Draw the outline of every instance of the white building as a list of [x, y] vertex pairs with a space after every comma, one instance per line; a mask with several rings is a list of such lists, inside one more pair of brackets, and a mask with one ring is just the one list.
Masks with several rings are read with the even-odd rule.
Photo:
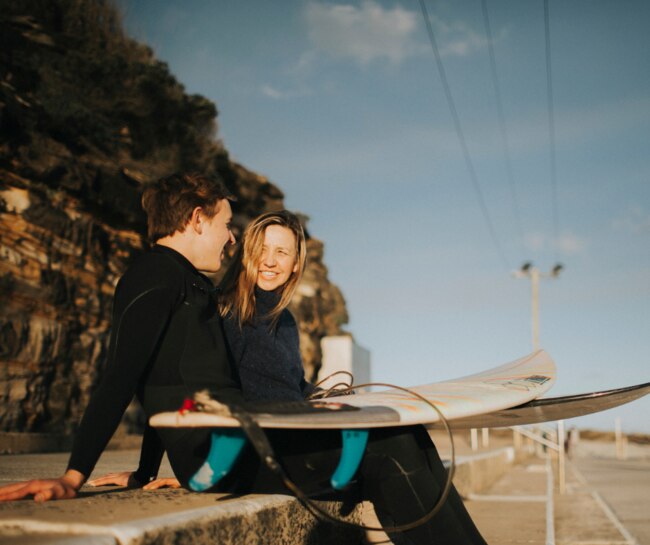
[[[322, 362], [317, 381], [320, 381], [338, 371], [345, 371], [351, 373], [354, 378], [354, 384], [361, 384], [370, 382], [371, 378], [370, 367], [370, 351], [356, 344], [351, 336], [346, 335], [328, 336], [321, 338]], [[340, 382], [349, 383], [349, 378], [342, 373], [333, 377], [320, 386], [326, 388]]]

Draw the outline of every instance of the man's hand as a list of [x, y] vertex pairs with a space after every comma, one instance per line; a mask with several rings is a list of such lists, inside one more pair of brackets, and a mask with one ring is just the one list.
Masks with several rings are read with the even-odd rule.
[[32, 495], [36, 502], [42, 502], [55, 499], [67, 499], [74, 498], [85, 479], [84, 475], [75, 470], [68, 470], [63, 477], [52, 479], [43, 479], [26, 481], [0, 487], [0, 501], [8, 501], [22, 499]]
[[146, 490], [154, 490], [162, 488], [172, 488], [177, 489], [181, 487], [180, 483], [177, 479], [173, 478], [159, 478], [152, 481], [143, 487]]
[[137, 481], [134, 477], [134, 472], [124, 471], [126, 472], [120, 472], [110, 473], [88, 481], [87, 484], [94, 487], [113, 485], [134, 488], [142, 487], [142, 484]]
[[180, 482], [174, 478], [159, 478], [152, 481], [144, 486], [134, 479], [134, 472], [118, 472], [107, 474], [87, 482], [87, 484], [94, 487], [110, 485], [125, 486], [133, 488], [137, 488], [141, 487], [146, 490], [154, 490], [164, 488], [181, 488]]

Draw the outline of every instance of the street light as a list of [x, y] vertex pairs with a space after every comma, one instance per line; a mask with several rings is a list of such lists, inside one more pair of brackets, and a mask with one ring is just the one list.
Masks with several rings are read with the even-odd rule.
[[542, 273], [538, 268], [533, 266], [532, 262], [525, 262], [519, 270], [512, 274], [517, 278], [529, 277], [531, 280], [531, 295], [532, 337], [533, 351], [540, 349], [539, 342], [539, 279], [542, 277], [557, 278], [563, 269], [563, 265], [558, 263], [547, 273]]

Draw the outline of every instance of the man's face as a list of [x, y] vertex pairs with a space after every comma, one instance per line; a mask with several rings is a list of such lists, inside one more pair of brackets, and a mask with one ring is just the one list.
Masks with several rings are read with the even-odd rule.
[[224, 254], [224, 248], [227, 243], [235, 244], [235, 239], [230, 228], [232, 217], [231, 207], [229, 201], [224, 199], [218, 202], [217, 213], [211, 218], [202, 217], [203, 221], [203, 228], [200, 237], [200, 251], [197, 257], [197, 269], [207, 272], [216, 272], [220, 269]]

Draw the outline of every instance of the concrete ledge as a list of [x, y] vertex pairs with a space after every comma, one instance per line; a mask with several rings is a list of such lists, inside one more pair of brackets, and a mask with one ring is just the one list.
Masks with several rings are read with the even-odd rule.
[[[114, 489], [95, 492], [84, 492], [76, 499], [42, 504], [26, 501], [3, 505], [0, 514], [0, 541], [2, 545], [15, 543], [41, 545], [57, 545], [63, 543], [77, 543], [104, 545], [193, 544], [280, 544], [359, 543], [360, 531], [318, 521], [293, 497], [280, 495], [249, 495], [235, 498], [221, 494], [198, 494], [180, 490], [147, 491]], [[358, 508], [333, 501], [320, 501], [319, 505], [331, 514], [352, 521], [358, 521], [360, 516]]]
[[[113, 487], [99, 489], [84, 487], [77, 499], [39, 504], [30, 500], [0, 504], [0, 545], [51, 545], [76, 544], [101, 545], [200, 544], [204, 543], [273, 545], [280, 544], [359, 544], [361, 531], [318, 521], [293, 497], [281, 495], [249, 495], [238, 497], [221, 494], [197, 494], [182, 490], [163, 490], [157, 491], [129, 490]], [[462, 496], [479, 493], [488, 487], [513, 465], [514, 449], [507, 447], [476, 455], [458, 456], [454, 482]], [[67, 453], [38, 455], [2, 456], [1, 482], [58, 473], [67, 458]], [[137, 460], [138, 451], [105, 452], [95, 474], [117, 471], [134, 466]], [[363, 507], [328, 501], [319, 504], [332, 514], [353, 521], [361, 521]]]
[[[320, 523], [293, 497], [281, 495], [249, 495], [237, 497], [223, 494], [199, 494], [181, 490], [129, 490], [117, 487], [95, 488], [84, 486], [76, 499], [38, 504], [30, 500], [0, 504], [0, 545], [61, 545], [66, 544], [113, 545], [186, 544], [290, 544], [307, 543], [315, 545], [329, 543], [358, 544], [360, 534], [358, 530]], [[67, 465], [68, 453], [0, 455], [0, 484], [61, 474]], [[95, 476], [136, 467], [140, 450], [105, 451], [94, 472]], [[360, 521], [360, 509], [340, 502], [329, 501], [320, 503], [330, 514], [353, 521]], [[173, 475], [165, 458], [161, 468], [161, 476]]]

